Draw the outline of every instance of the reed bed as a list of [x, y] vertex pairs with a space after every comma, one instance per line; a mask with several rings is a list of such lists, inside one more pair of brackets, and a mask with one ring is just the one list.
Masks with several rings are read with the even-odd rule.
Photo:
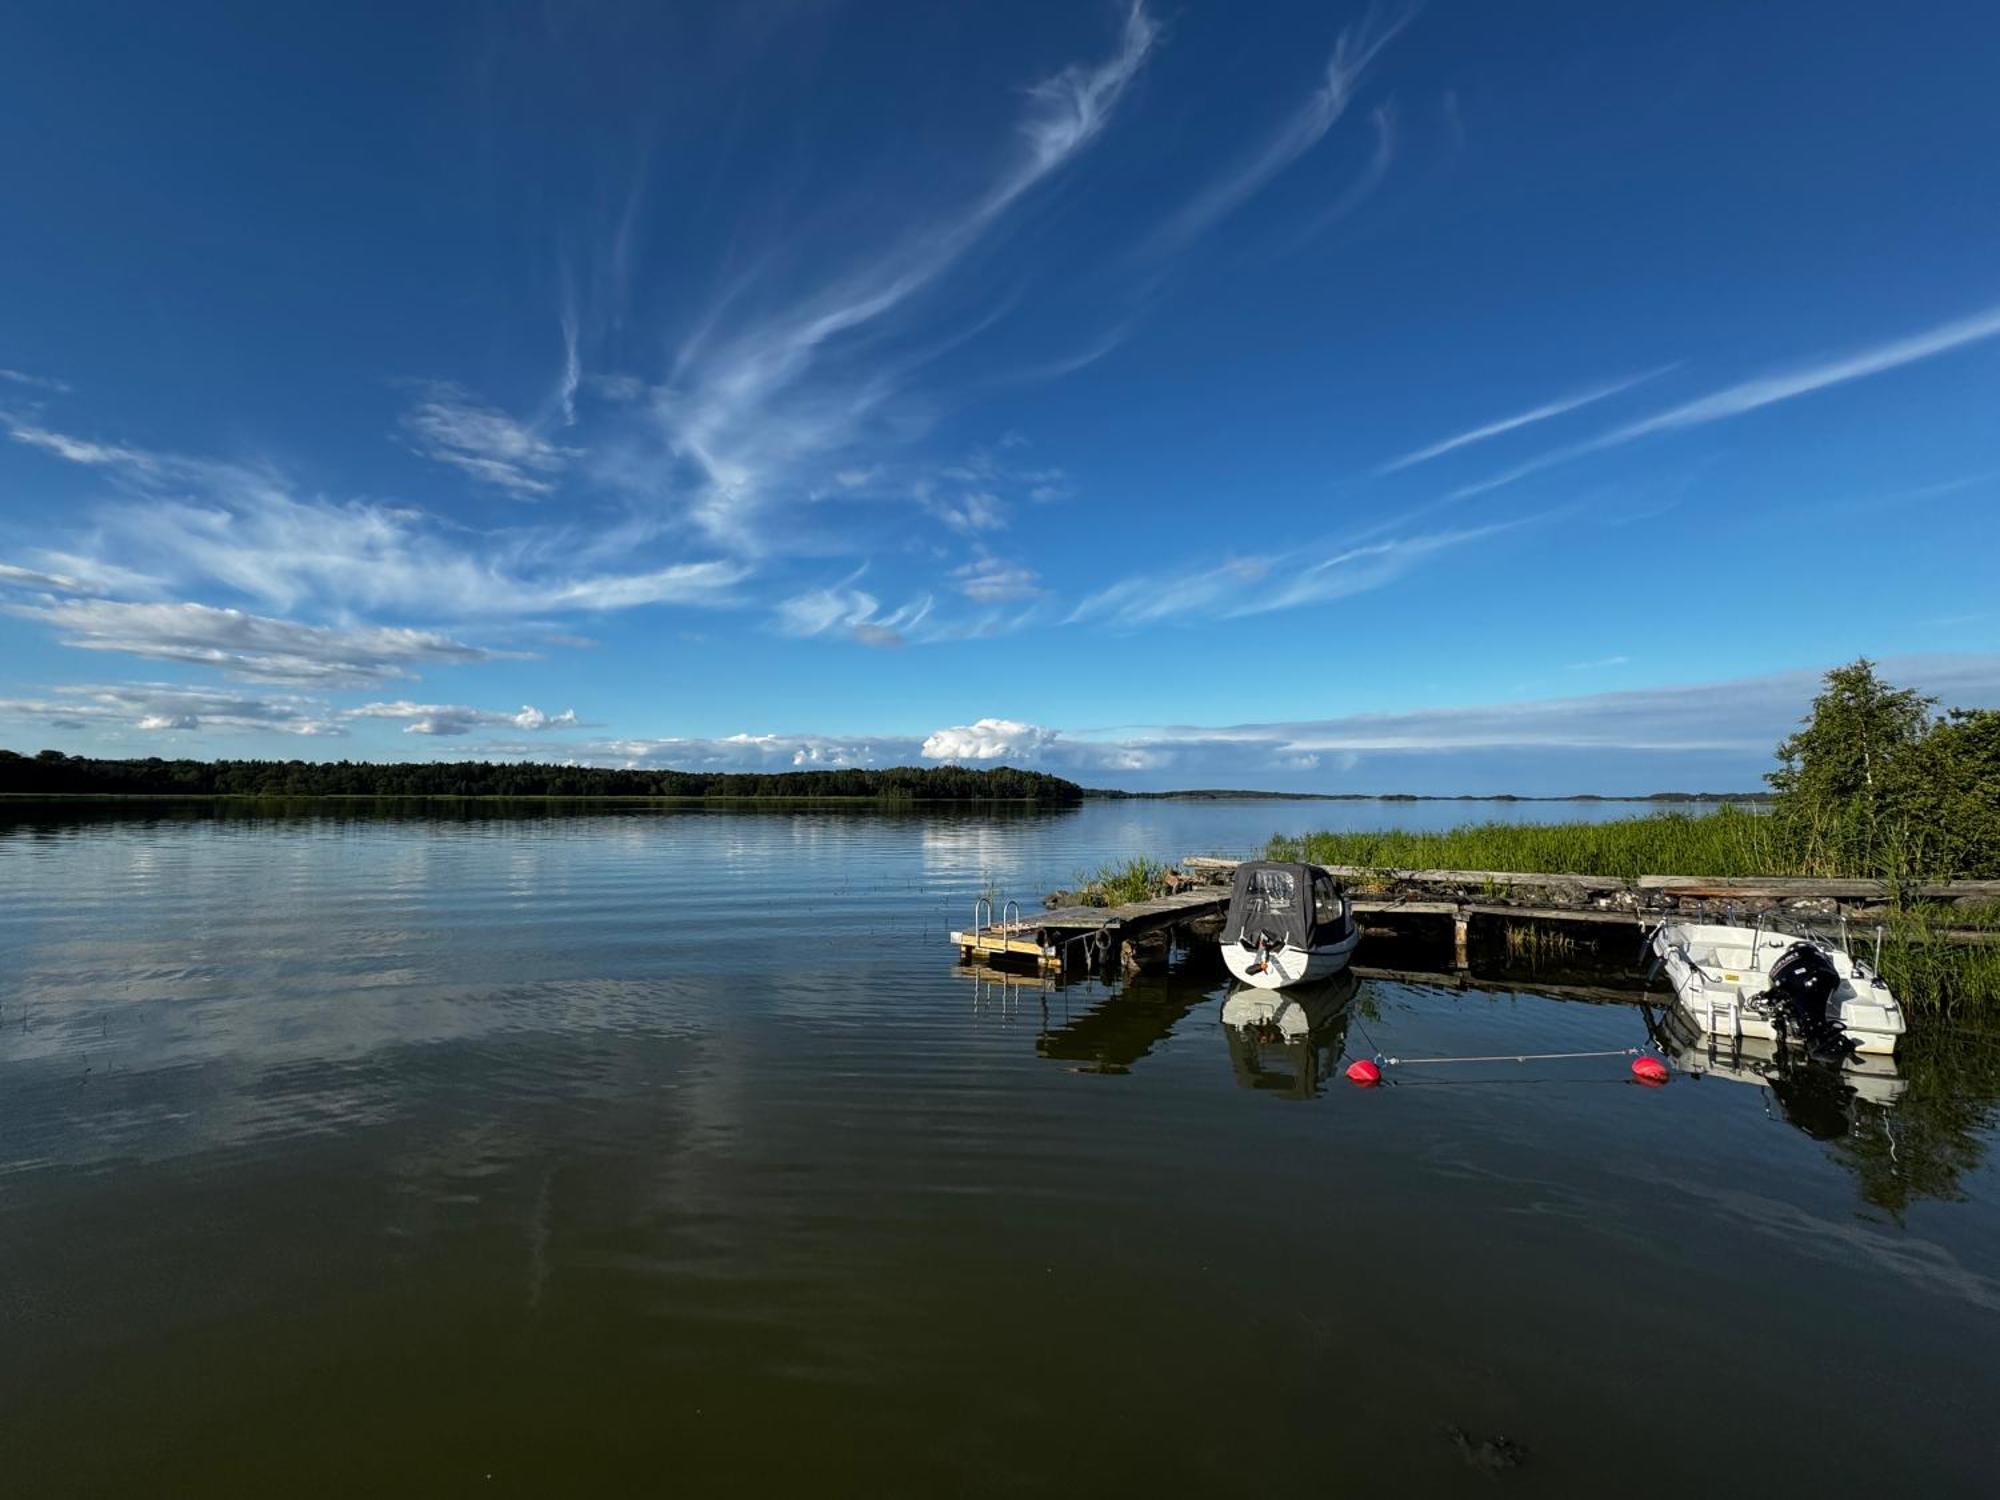
[[1671, 813], [1598, 823], [1526, 824], [1487, 822], [1434, 831], [1319, 832], [1299, 838], [1273, 837], [1266, 857], [1380, 869], [1440, 869], [1596, 875], [1630, 879], [1643, 875], [1741, 876], [1802, 874], [1785, 855], [1771, 819], [1764, 813], [1728, 807], [1703, 815]]
[[1163, 863], [1143, 857], [1100, 866], [1094, 875], [1079, 876], [1075, 894], [1082, 905], [1115, 906], [1142, 901], [1164, 893], [1167, 887], [1170, 868]]
[[[1914, 1007], [1949, 1015], [2000, 1014], [2000, 903], [1971, 908], [1918, 905], [1894, 913], [1887, 921], [1880, 962], [1882, 974], [1894, 991]], [[1989, 929], [1996, 941], [1977, 943], [1944, 936], [1943, 928], [1963, 930], [1969, 927]], [[1857, 947], [1866, 948], [1857, 934]]]

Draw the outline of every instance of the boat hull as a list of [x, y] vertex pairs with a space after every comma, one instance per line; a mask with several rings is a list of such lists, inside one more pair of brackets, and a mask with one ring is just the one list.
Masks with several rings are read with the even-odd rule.
[[1329, 979], [1345, 969], [1359, 941], [1359, 929], [1350, 924], [1348, 933], [1338, 942], [1308, 949], [1289, 944], [1281, 948], [1265, 950], [1261, 957], [1257, 951], [1242, 948], [1239, 943], [1222, 944], [1224, 962], [1233, 977], [1242, 984], [1260, 989], [1279, 990]]
[[[1674, 991], [1679, 1009], [1698, 1030], [1710, 1036], [1774, 1043], [1781, 1037], [1772, 1006], [1763, 998], [1770, 987], [1770, 970], [1799, 939], [1786, 933], [1721, 925], [1668, 923], [1655, 932], [1651, 944]], [[1828, 1017], [1837, 1021], [1861, 1053], [1893, 1053], [1906, 1030], [1902, 1009], [1885, 983], [1839, 948], [1826, 950], [1841, 981], [1828, 1004]]]

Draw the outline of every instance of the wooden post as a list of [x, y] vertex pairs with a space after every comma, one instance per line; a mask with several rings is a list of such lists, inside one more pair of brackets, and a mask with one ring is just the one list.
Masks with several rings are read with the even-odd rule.
[[1470, 914], [1469, 909], [1460, 906], [1454, 916], [1454, 966], [1461, 971], [1469, 970], [1468, 933]]

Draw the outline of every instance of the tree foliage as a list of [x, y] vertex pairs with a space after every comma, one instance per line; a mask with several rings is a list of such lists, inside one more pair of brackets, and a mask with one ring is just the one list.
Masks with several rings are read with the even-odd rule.
[[1903, 881], [2000, 876], [2000, 711], [1956, 709], [1941, 717], [1934, 713], [1935, 700], [1883, 682], [1871, 661], [1863, 659], [1830, 671], [1801, 728], [1778, 746], [1779, 767], [1767, 777], [1777, 795], [1774, 816], [1800, 868], [1830, 875], [1876, 876]]
[[1075, 783], [1043, 773], [1012, 768], [974, 769], [952, 766], [796, 771], [769, 774], [673, 771], [491, 762], [399, 763], [279, 761], [113, 760], [68, 756], [52, 750], [30, 757], [0, 749], [0, 793], [57, 795], [398, 796], [465, 797], [643, 797], [757, 799], [865, 798], [888, 802], [1013, 801], [1065, 804], [1081, 801], [1082, 789]]

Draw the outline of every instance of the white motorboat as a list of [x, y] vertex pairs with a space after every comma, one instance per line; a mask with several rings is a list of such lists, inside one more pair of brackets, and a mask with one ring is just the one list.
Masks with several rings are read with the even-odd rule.
[[1227, 968], [1239, 982], [1262, 989], [1280, 989], [1330, 978], [1345, 968], [1361, 937], [1349, 897], [1333, 874], [1318, 866], [1295, 862], [1253, 861], [1237, 866], [1220, 945]]
[[1650, 942], [1672, 985], [1680, 1008], [1706, 1035], [1804, 1045], [1812, 1050], [1893, 1053], [1906, 1029], [1902, 1008], [1874, 969], [1818, 935], [1786, 933], [1761, 923], [1755, 927], [1693, 922], [1666, 922], [1656, 930]]

